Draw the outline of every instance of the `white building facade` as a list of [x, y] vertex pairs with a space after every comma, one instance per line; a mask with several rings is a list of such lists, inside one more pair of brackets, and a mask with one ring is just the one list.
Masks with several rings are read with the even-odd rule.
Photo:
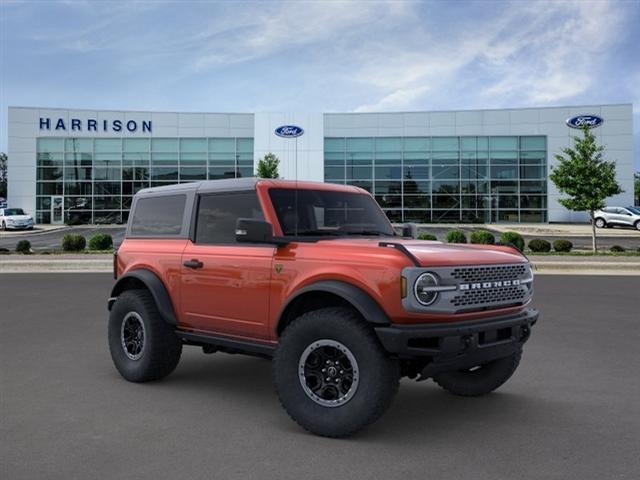
[[[633, 205], [633, 161], [632, 104], [492, 110], [379, 113], [198, 113], [110, 111], [9, 107], [8, 130], [8, 205], [34, 214], [37, 223], [126, 223], [133, 194], [144, 187], [209, 179], [252, 176], [259, 158], [270, 152], [279, 156], [281, 178], [354, 184], [371, 191], [392, 221], [421, 223], [444, 222], [570, 222], [587, 220], [584, 213], [570, 212], [558, 203], [559, 194], [547, 177], [562, 149], [572, 145], [571, 137], [582, 134], [568, 123], [592, 120], [597, 141], [606, 147], [606, 159], [616, 160], [618, 180], [625, 192], [608, 200], [611, 205]], [[274, 130], [284, 125], [294, 125], [305, 131], [297, 138], [279, 137]]]

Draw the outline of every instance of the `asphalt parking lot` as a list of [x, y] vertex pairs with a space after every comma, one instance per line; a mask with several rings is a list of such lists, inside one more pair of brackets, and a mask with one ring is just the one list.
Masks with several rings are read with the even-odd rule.
[[511, 381], [494, 394], [476, 399], [457, 398], [443, 392], [430, 381], [417, 383], [404, 379], [394, 405], [380, 421], [351, 439], [333, 440], [315, 437], [300, 430], [281, 410], [271, 384], [269, 360], [220, 354], [205, 355], [193, 347], [185, 349], [179, 368], [163, 382], [139, 385], [123, 381], [112, 366], [106, 343], [106, 299], [112, 280], [109, 274], [0, 274], [0, 392], [0, 479], [136, 478], [233, 479], [423, 479], [427, 478], [472, 479], [637, 479], [640, 471], [640, 359], [638, 317], [640, 281], [637, 277], [537, 276], [536, 305], [543, 314], [525, 350], [523, 362]]

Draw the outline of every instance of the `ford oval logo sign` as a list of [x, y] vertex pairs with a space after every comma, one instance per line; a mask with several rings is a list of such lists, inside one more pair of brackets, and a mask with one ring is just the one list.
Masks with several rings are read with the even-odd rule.
[[284, 125], [275, 129], [275, 135], [286, 138], [293, 138], [301, 136], [305, 132], [302, 128], [292, 125]]
[[586, 127], [590, 129], [595, 128], [599, 126], [603, 123], [603, 119], [599, 116], [595, 115], [586, 114], [584, 115], [578, 115], [570, 118], [566, 120], [566, 124], [571, 128], [580, 129]]

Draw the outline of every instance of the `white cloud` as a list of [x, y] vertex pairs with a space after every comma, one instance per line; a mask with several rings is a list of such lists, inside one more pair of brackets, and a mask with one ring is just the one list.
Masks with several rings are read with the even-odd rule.
[[[357, 107], [356, 111], [395, 106], [393, 99], [400, 99], [400, 106], [412, 105], [406, 99], [406, 92], [432, 91], [443, 95], [456, 90], [455, 85], [473, 85], [474, 90], [461, 92], [476, 104], [493, 107], [518, 104], [544, 105], [569, 99], [587, 91], [592, 85], [598, 59], [618, 39], [624, 17], [617, 4], [606, 1], [596, 2], [573, 1], [569, 2], [517, 2], [505, 5], [499, 14], [483, 23], [474, 18], [452, 25], [445, 37], [429, 36], [429, 28], [436, 28], [428, 24], [421, 30], [408, 32], [395, 42], [384, 46], [370, 45], [366, 46], [380, 53], [379, 57], [371, 55], [374, 60], [367, 61], [367, 53], [359, 55], [364, 61], [354, 76], [360, 83], [377, 88], [377, 97]], [[421, 98], [418, 93], [413, 99]], [[454, 97], [450, 103], [457, 103]]]

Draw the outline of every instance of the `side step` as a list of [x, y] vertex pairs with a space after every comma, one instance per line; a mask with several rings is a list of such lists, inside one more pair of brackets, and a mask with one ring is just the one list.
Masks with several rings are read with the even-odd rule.
[[276, 345], [271, 343], [247, 340], [224, 336], [199, 333], [176, 330], [176, 334], [181, 340], [187, 344], [201, 346], [213, 346], [217, 350], [228, 353], [240, 353], [244, 354], [272, 358], [275, 352]]

